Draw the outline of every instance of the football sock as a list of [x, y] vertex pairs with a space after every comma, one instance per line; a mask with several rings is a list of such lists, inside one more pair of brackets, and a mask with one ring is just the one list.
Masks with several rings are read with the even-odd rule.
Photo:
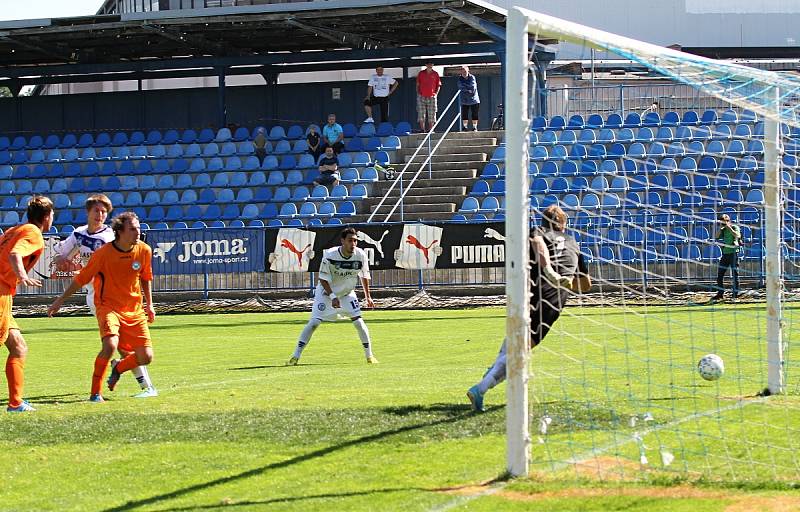
[[149, 373], [146, 366], [138, 366], [130, 370], [143, 390], [148, 388], [153, 387], [152, 382], [150, 378]]
[[354, 319], [353, 324], [358, 333], [360, 339], [365, 352], [365, 356], [368, 358], [372, 356], [371, 343], [368, 329], [363, 319], [364, 318], [359, 318], [355, 320]]
[[119, 362], [116, 367], [116, 371], [121, 374], [127, 371], [131, 370], [139, 365], [137, 358], [135, 353], [130, 353]]
[[24, 369], [25, 359], [23, 358], [8, 356], [5, 369], [9, 393], [9, 407], [17, 407], [21, 405], [23, 400], [22, 396], [24, 384]]
[[109, 360], [98, 356], [95, 360], [94, 365], [94, 371], [92, 377], [92, 382], [90, 395], [95, 395], [100, 394], [102, 387], [102, 382], [105, 376], [108, 366]]
[[299, 337], [297, 345], [292, 357], [299, 359], [305, 347], [310, 340], [313, 334], [317, 327], [321, 324], [321, 320], [315, 318], [311, 318], [304, 328]]
[[497, 357], [494, 363], [484, 376], [478, 385], [479, 390], [483, 395], [489, 390], [505, 380], [506, 376], [506, 341], [504, 340]]

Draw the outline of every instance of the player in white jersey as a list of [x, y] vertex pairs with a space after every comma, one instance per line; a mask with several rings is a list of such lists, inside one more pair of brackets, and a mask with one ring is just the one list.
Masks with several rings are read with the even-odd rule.
[[[74, 230], [72, 234], [57, 247], [56, 264], [57, 269], [63, 271], [78, 271], [84, 267], [93, 253], [105, 244], [114, 240], [114, 233], [110, 226], [105, 224], [107, 217], [113, 209], [113, 205], [108, 197], [103, 194], [95, 194], [86, 199], [85, 206], [87, 213], [87, 224]], [[143, 391], [135, 396], [142, 398], [156, 396], [157, 392], [153, 385], [146, 367], [140, 366], [131, 370]], [[87, 293], [86, 301], [92, 315], [95, 315], [94, 288], [91, 282], [84, 287]], [[123, 357], [127, 354], [120, 353]]]
[[287, 365], [297, 365], [303, 351], [317, 327], [325, 320], [334, 320], [339, 313], [347, 314], [351, 319], [361, 341], [368, 363], [372, 364], [379, 363], [372, 353], [369, 332], [365, 323], [361, 316], [361, 309], [355, 289], [360, 280], [362, 284], [367, 307], [374, 307], [369, 288], [370, 277], [367, 254], [357, 246], [357, 231], [353, 228], [345, 228], [341, 234], [341, 246], [324, 250], [318, 276], [318, 282], [315, 292], [311, 317], [301, 333], [295, 350]]

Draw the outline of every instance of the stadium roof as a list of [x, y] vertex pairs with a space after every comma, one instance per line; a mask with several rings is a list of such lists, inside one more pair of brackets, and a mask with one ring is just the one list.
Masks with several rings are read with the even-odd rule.
[[337, 0], [119, 14], [103, 14], [92, 16], [0, 22], [0, 75], [8, 78], [55, 75], [111, 73], [134, 70], [143, 71], [188, 69], [206, 66], [241, 66], [352, 60], [373, 60], [449, 54], [492, 53], [502, 49], [506, 11], [480, 0]]

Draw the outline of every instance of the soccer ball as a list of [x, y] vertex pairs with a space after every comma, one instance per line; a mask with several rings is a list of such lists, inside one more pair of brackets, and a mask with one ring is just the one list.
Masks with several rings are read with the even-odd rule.
[[715, 354], [708, 354], [700, 359], [697, 366], [698, 372], [703, 379], [709, 381], [714, 381], [719, 379], [724, 373], [724, 363], [722, 359]]

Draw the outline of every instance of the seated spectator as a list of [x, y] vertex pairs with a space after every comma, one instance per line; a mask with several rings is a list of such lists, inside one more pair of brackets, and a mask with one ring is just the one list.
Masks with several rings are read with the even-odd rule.
[[316, 127], [312, 125], [309, 128], [308, 133], [306, 139], [308, 147], [308, 152], [313, 156], [315, 161], [318, 160], [323, 151], [321, 147], [321, 142], [320, 135], [316, 131]]
[[267, 154], [266, 148], [267, 140], [265, 133], [265, 129], [261, 127], [257, 129], [257, 134], [253, 141], [255, 148], [256, 155], [258, 158], [262, 163]]
[[336, 121], [336, 114], [329, 114], [327, 123], [322, 130], [322, 149], [324, 150], [330, 146], [337, 155], [344, 149], [344, 145], [343, 141], [344, 137], [342, 127]]
[[331, 146], [327, 146], [318, 163], [319, 165], [320, 177], [314, 181], [314, 185], [325, 185], [336, 186], [339, 180], [338, 167], [338, 159]]

